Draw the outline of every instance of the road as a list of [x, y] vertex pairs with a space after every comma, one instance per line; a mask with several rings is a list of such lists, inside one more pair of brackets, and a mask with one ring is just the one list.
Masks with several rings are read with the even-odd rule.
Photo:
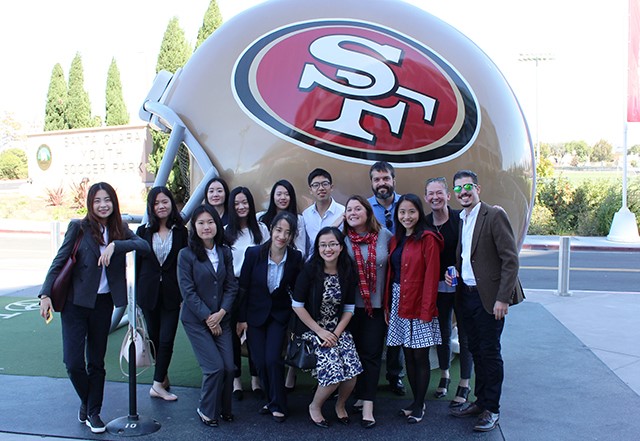
[[[572, 251], [570, 257], [571, 269], [569, 283], [569, 290], [581, 290], [633, 292], [640, 292], [640, 252], [578, 251]], [[46, 234], [0, 233], [0, 295], [41, 284], [52, 259], [50, 237]], [[520, 255], [520, 279], [525, 289], [557, 289], [558, 265], [558, 250], [523, 250]]]
[[[570, 263], [569, 290], [581, 290], [633, 292], [640, 292], [640, 252], [579, 251], [572, 251], [570, 255]], [[520, 279], [525, 289], [558, 289], [558, 250], [523, 250], [520, 254]]]

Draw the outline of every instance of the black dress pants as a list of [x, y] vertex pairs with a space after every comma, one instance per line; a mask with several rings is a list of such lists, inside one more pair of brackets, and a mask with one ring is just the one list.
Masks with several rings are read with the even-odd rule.
[[105, 379], [104, 359], [107, 347], [107, 342], [113, 310], [113, 302], [110, 294], [98, 294], [94, 309], [87, 308], [74, 305], [71, 301], [67, 301], [61, 315], [63, 347], [63, 359], [70, 379], [82, 404], [86, 405], [88, 416], [100, 414], [103, 400]]

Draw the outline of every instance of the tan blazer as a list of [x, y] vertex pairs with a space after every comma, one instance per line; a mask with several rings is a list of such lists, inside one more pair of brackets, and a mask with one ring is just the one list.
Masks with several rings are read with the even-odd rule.
[[[471, 263], [476, 280], [477, 288], [485, 310], [492, 315], [496, 300], [511, 304], [519, 302], [515, 294], [516, 288], [520, 286], [518, 279], [519, 262], [517, 245], [514, 236], [507, 214], [502, 208], [497, 208], [482, 202], [481, 203], [472, 238]], [[457, 259], [456, 266], [460, 274], [461, 268], [461, 240], [459, 240], [456, 253]], [[461, 235], [463, 222], [460, 222], [460, 233]]]

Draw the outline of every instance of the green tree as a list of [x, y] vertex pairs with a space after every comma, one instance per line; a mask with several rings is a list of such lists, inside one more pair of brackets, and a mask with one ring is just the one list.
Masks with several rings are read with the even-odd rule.
[[222, 25], [223, 20], [216, 0], [211, 0], [208, 8], [204, 16], [202, 25], [198, 32], [195, 48], [196, 49], [216, 30]]
[[24, 151], [20, 149], [14, 148], [12, 149], [8, 149], [0, 153], [0, 179], [25, 179], [28, 174], [27, 157]]
[[91, 106], [88, 94], [84, 88], [84, 82], [82, 61], [79, 53], [77, 53], [72, 62], [69, 77], [68, 97], [66, 111], [66, 118], [67, 124], [69, 129], [93, 127], [95, 122], [91, 115]]
[[549, 159], [543, 156], [539, 159], [541, 160], [536, 162], [536, 175], [537, 179], [544, 178], [548, 178], [553, 177], [554, 173], [554, 169], [553, 162]]
[[601, 139], [595, 143], [592, 149], [591, 159], [598, 162], [603, 161], [601, 162], [612, 161], [613, 159], [613, 147], [607, 140]]
[[108, 70], [106, 87], [105, 114], [106, 115], [105, 120], [107, 126], [125, 125], [129, 123], [129, 115], [124, 101], [120, 76], [120, 73], [115, 58], [113, 58]]
[[58, 62], [53, 68], [50, 81], [45, 109], [45, 118], [44, 131], [63, 130], [68, 128], [65, 115], [68, 95], [67, 85], [61, 65]]
[[14, 119], [12, 114], [8, 112], [3, 112], [0, 122], [0, 151], [1, 151], [8, 146], [19, 141], [24, 141], [27, 137], [23, 134], [21, 134], [21, 124]]
[[[184, 31], [180, 28], [178, 19], [174, 17], [169, 22], [162, 41], [156, 67], [156, 73], [163, 70], [175, 73], [180, 68], [185, 65], [191, 54], [191, 48], [185, 37]], [[188, 153], [185, 147], [181, 146], [178, 153], [178, 159], [174, 164], [167, 183], [168, 188], [172, 191], [178, 202], [187, 201], [189, 194], [189, 160]], [[151, 173], [156, 174], [164, 154], [169, 137], [168, 135], [157, 131], [152, 131], [153, 148], [148, 161], [147, 168]]]
[[629, 148], [628, 149], [628, 154], [631, 154], [640, 155], [640, 144], [637, 144], [633, 146]]
[[572, 153], [577, 164], [579, 162], [584, 162], [588, 161], [591, 155], [591, 148], [586, 142], [581, 140], [582, 141], [572, 141], [566, 144], [566, 151]]

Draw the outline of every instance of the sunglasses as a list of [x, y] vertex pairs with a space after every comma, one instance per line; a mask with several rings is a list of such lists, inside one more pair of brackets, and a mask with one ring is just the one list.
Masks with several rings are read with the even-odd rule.
[[389, 229], [393, 226], [392, 215], [391, 211], [385, 209], [385, 214], [384, 212], [385, 220], [385, 224], [387, 229]]
[[471, 183], [467, 183], [463, 185], [457, 185], [453, 187], [453, 191], [456, 193], [460, 193], [462, 190], [463, 189], [466, 191], [470, 191], [477, 185], [472, 183]]

